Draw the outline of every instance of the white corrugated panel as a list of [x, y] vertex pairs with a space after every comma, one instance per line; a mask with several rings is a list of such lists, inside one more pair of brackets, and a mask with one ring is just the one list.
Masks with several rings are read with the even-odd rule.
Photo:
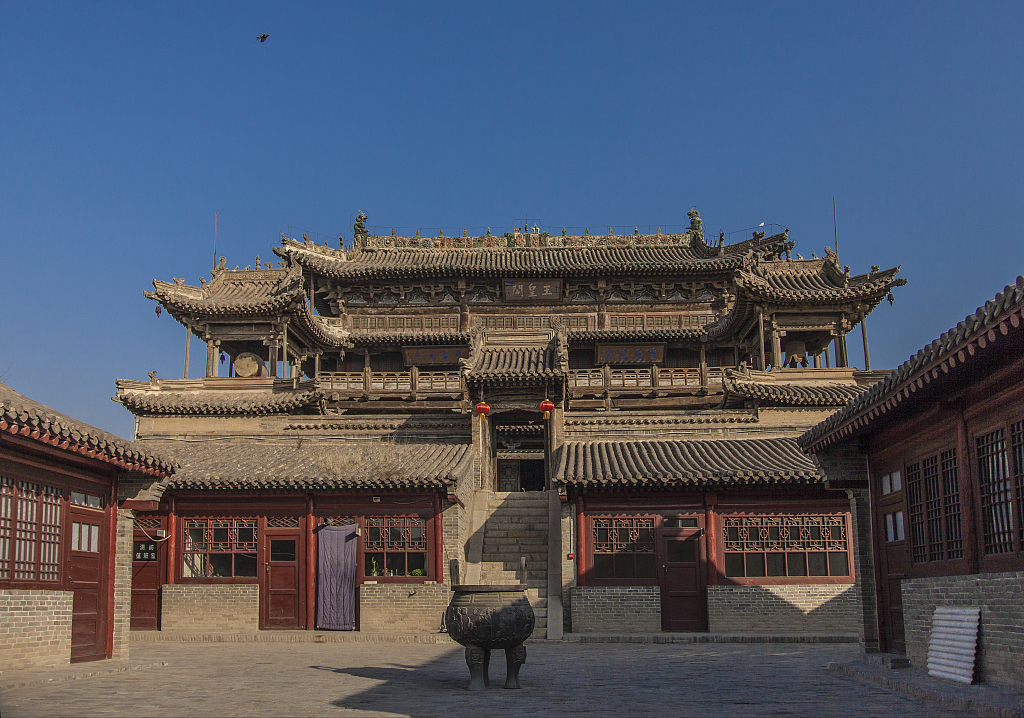
[[934, 611], [928, 657], [928, 671], [930, 675], [946, 678], [969, 684], [973, 683], [977, 642], [977, 636], [980, 617], [980, 608], [967, 608], [937, 607]]

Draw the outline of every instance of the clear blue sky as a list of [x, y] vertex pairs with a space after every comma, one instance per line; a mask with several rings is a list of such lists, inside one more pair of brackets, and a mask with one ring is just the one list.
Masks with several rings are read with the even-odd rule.
[[[353, 213], [365, 209], [373, 226], [439, 228], [510, 226], [526, 215], [550, 227], [686, 224], [689, 207], [699, 206], [710, 234], [775, 222], [788, 227], [805, 257], [833, 243], [832, 199], [837, 198], [840, 259], [855, 273], [900, 264], [910, 282], [868, 319], [873, 368], [893, 368], [1023, 273], [1024, 73], [1024, 3], [696, 3], [674, 2], [267, 3], [11, 2], [0, 3], [0, 226], [3, 244], [0, 376], [16, 390], [99, 427], [130, 437], [133, 418], [111, 399], [115, 378], [181, 377], [185, 330], [141, 296], [153, 278], [183, 277], [192, 285], [212, 266], [214, 214], [219, 213], [219, 251], [232, 267], [270, 259], [281, 230], [350, 236]], [[193, 341], [193, 376], [201, 372], [205, 354]], [[860, 357], [859, 331], [851, 334], [851, 356]]]

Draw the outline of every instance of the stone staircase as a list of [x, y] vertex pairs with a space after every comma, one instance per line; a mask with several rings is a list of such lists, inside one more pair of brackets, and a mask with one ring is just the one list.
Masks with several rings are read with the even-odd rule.
[[495, 492], [490, 494], [487, 506], [487, 517], [484, 525], [482, 555], [480, 565], [480, 584], [513, 584], [521, 582], [519, 571], [522, 556], [527, 559], [527, 594], [536, 615], [536, 627], [532, 637], [546, 638], [547, 615], [548, 497], [546, 492]]

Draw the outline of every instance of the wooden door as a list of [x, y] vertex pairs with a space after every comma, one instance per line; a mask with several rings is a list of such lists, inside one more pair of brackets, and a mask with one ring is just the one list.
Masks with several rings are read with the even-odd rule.
[[876, 536], [882, 539], [881, 555], [882, 559], [881, 573], [882, 577], [881, 594], [882, 613], [880, 617], [882, 625], [883, 650], [891, 653], [906, 654], [906, 648], [901, 583], [909, 574], [911, 563], [909, 542], [905, 534], [904, 517], [902, 510], [893, 511], [892, 508], [902, 508], [901, 503], [891, 507], [881, 507], [878, 516], [881, 526]]
[[304, 626], [304, 565], [301, 532], [270, 529], [265, 532], [262, 546], [263, 562], [260, 591], [261, 629], [298, 629]]
[[69, 512], [71, 535], [68, 563], [69, 586], [73, 593], [71, 656], [71, 662], [82, 662], [106, 658], [107, 618], [107, 580], [108, 548], [106, 512], [99, 510], [92, 510], [72, 506]]
[[503, 492], [518, 492], [520, 489], [520, 463], [518, 459], [497, 459], [498, 471], [498, 491]]
[[662, 630], [672, 632], [698, 632], [707, 630], [707, 609], [704, 531], [699, 525], [703, 519], [691, 518], [685, 519], [666, 520], [671, 526], [663, 526], [659, 535], [658, 555], [660, 571]]
[[132, 630], [158, 630], [160, 613], [160, 589], [166, 574], [166, 541], [158, 541], [155, 527], [144, 531], [137, 528], [134, 533], [133, 549], [131, 609], [131, 618], [130, 625]]

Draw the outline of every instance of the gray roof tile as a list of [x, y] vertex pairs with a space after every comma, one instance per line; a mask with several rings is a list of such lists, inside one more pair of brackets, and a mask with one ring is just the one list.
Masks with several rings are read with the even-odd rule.
[[559, 448], [556, 481], [577, 486], [606, 487], [664, 487], [694, 485], [718, 485], [776, 483], [817, 483], [822, 479], [813, 461], [802, 452], [793, 439], [768, 439], [689, 441], [570, 441]]

